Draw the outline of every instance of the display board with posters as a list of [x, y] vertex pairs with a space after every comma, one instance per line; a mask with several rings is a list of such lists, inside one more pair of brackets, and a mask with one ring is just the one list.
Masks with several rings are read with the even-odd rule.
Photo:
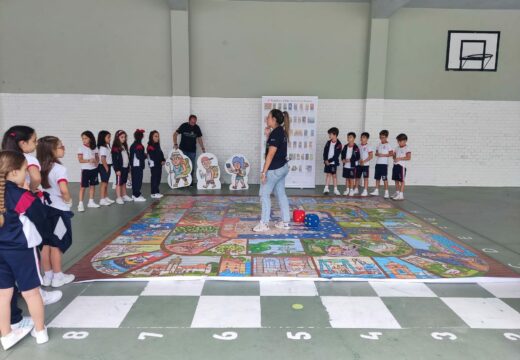
[[261, 163], [263, 168], [265, 156], [266, 142], [268, 133], [265, 129], [267, 116], [272, 109], [276, 109], [288, 112], [291, 119], [288, 146], [288, 154], [290, 171], [286, 181], [286, 187], [293, 188], [315, 188], [316, 160], [316, 142], [318, 97], [290, 96], [264, 96], [262, 99], [262, 128], [261, 141]]

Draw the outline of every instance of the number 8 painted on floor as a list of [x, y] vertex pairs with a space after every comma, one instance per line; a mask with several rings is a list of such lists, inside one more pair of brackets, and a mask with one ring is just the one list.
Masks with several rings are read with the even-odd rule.
[[74, 331], [70, 331], [72, 332], [68, 332], [63, 335], [63, 339], [65, 339], [70, 340], [68, 339], [77, 340], [82, 340], [88, 337], [89, 335], [89, 333], [85, 331], [80, 331], [78, 332]]

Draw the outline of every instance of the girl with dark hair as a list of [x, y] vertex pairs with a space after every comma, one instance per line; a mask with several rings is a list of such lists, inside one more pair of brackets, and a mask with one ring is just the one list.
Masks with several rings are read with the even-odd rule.
[[32, 192], [37, 192], [41, 182], [40, 165], [36, 157], [31, 154], [36, 150], [37, 138], [35, 130], [31, 127], [19, 125], [9, 128], [4, 134], [2, 142], [2, 150], [8, 150], [23, 153], [28, 163], [28, 167], [26, 181], [29, 187]]
[[162, 174], [162, 167], [165, 162], [165, 157], [160, 145], [160, 135], [158, 131], [154, 130], [149, 134], [149, 139], [147, 148], [148, 160], [151, 173], [151, 198], [160, 198], [164, 196], [160, 192], [160, 185]]
[[[37, 150], [38, 158], [41, 164], [42, 186], [48, 197], [44, 197], [46, 205], [48, 205], [47, 217], [49, 225], [53, 231], [51, 235], [43, 238], [43, 246], [41, 252], [41, 259], [44, 275], [42, 285], [46, 286], [59, 287], [72, 282], [76, 277], [71, 274], [64, 274], [62, 271], [62, 254], [65, 253], [72, 243], [72, 236], [71, 219], [74, 215], [70, 210], [72, 206], [72, 199], [69, 191], [67, 171], [59, 160], [65, 156], [65, 148], [59, 138], [52, 136], [46, 136], [38, 140]], [[54, 231], [60, 228], [63, 230], [58, 231]]]
[[141, 192], [143, 176], [143, 173], [145, 165], [146, 155], [144, 146], [142, 144], [142, 140], [144, 136], [144, 129], [137, 129], [134, 133], [134, 141], [131, 146], [130, 149], [131, 177], [132, 177], [132, 197], [133, 201], [140, 202], [146, 201]]
[[101, 180], [100, 189], [100, 200], [99, 205], [104, 206], [109, 206], [115, 202], [108, 197], [108, 183], [110, 179], [112, 163], [111, 148], [110, 144], [111, 140], [111, 133], [105, 130], [103, 130], [98, 133], [98, 139], [97, 144], [99, 151], [100, 163], [98, 167], [98, 171], [100, 175]]
[[116, 195], [117, 193], [116, 203], [120, 205], [124, 204], [124, 202], [130, 202], [134, 200], [126, 194], [126, 184], [128, 179], [129, 169], [129, 157], [126, 132], [122, 130], [118, 130], [115, 134], [112, 146], [112, 155], [113, 167], [116, 174]]
[[84, 194], [86, 188], [89, 188], [89, 201], [87, 207], [90, 208], [98, 208], [101, 206], [94, 202], [95, 190], [95, 186], [99, 184], [98, 175], [99, 152], [96, 146], [96, 141], [92, 131], [85, 131], [81, 134], [82, 146], [80, 146], [77, 153], [78, 159], [81, 165], [81, 182], [79, 196], [78, 211], [81, 212], [85, 211], [83, 203]]
[[261, 197], [262, 210], [261, 221], [252, 230], [256, 232], [264, 232], [269, 230], [269, 224], [271, 212], [271, 193], [274, 191], [279, 203], [282, 219], [275, 224], [276, 228], [287, 230], [290, 229], [289, 221], [290, 223], [289, 203], [285, 191], [285, 179], [289, 171], [287, 156], [287, 147], [290, 122], [289, 113], [274, 109], [269, 114], [267, 118], [267, 126], [272, 129], [269, 135], [267, 142], [268, 147], [261, 177], [260, 197]]
[[[44, 304], [40, 291], [41, 281], [38, 261], [37, 246], [41, 244], [42, 240], [40, 233], [48, 233], [41, 228], [46, 226], [46, 212], [43, 204], [35, 195], [26, 189], [26, 177], [27, 161], [20, 151], [1, 151], [0, 156], [0, 323], [1, 343], [5, 351], [12, 347], [30, 332], [34, 325], [33, 335], [39, 345], [48, 341], [47, 329], [44, 324]], [[9, 319], [9, 303], [13, 296], [16, 285], [27, 303], [34, 324], [12, 328]]]

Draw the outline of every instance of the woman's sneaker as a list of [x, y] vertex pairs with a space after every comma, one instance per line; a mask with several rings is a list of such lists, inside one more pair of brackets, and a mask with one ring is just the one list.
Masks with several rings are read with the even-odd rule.
[[111, 204], [113, 204], [115, 201], [107, 197], [103, 199], [105, 200], [105, 201]]
[[31, 332], [31, 336], [35, 338], [38, 345], [39, 344], [43, 344], [48, 342], [49, 340], [47, 329], [46, 326], [44, 329], [40, 331], [36, 331], [36, 330], [34, 327]]
[[105, 199], [101, 199], [99, 203], [100, 206], [108, 206], [112, 204]]
[[42, 297], [44, 305], [49, 305], [53, 304], [57, 302], [62, 299], [63, 294], [62, 292], [58, 290], [54, 291], [46, 291], [40, 288], [40, 293]]
[[122, 198], [124, 202], [132, 202], [133, 200], [132, 198], [127, 195], [124, 195]]
[[269, 231], [269, 226], [266, 224], [262, 222], [259, 222], [253, 229], [254, 232], [264, 232]]
[[19, 323], [11, 324], [11, 329], [15, 330], [16, 329], [21, 328], [25, 328], [27, 327], [32, 328], [34, 325], [34, 323], [31, 317], [29, 316], [24, 316], [21, 321], [17, 322]]
[[12, 347], [21, 340], [28, 334], [32, 331], [32, 326], [28, 327], [23, 327], [15, 329], [11, 329], [13, 330], [7, 335], [0, 338], [0, 341], [4, 350], [7, 350]]
[[79, 202], [77, 207], [77, 211], [80, 212], [84, 212], [85, 210], [83, 202]]
[[89, 208], [99, 208], [100, 206], [99, 204], [95, 203], [96, 202], [92, 199], [90, 199], [87, 206]]
[[74, 281], [75, 277], [73, 274], [63, 274], [59, 275], [54, 274], [52, 281], [51, 286], [55, 288], [68, 284]]
[[275, 227], [279, 229], [286, 230], [290, 230], [290, 227], [289, 223], [283, 222], [284, 221], [280, 221], [276, 223], [275, 222]]
[[116, 200], [116, 203], [120, 205], [123, 205], [124, 204], [124, 200], [120, 197], [119, 196]]
[[138, 196], [140, 197], [132, 196], [132, 198], [134, 202], [145, 202], [146, 200], [142, 195]]

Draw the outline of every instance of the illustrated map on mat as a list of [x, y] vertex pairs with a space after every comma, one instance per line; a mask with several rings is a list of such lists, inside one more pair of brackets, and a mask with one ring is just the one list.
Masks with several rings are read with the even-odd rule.
[[[433, 226], [404, 211], [393, 206], [391, 202], [374, 198], [354, 199], [335, 197], [290, 197], [291, 209], [301, 209], [320, 216], [319, 228], [309, 228], [301, 224], [293, 224], [290, 231], [273, 228], [267, 233], [256, 233], [251, 230], [258, 223], [261, 210], [258, 197], [240, 196], [166, 196], [149, 208], [137, 219], [91, 252], [70, 270], [80, 280], [176, 276], [295, 277], [325, 278], [408, 279], [460, 278], [482, 276], [519, 276], [503, 265], [454, 239]], [[279, 218], [279, 209], [273, 207], [273, 218]]]

